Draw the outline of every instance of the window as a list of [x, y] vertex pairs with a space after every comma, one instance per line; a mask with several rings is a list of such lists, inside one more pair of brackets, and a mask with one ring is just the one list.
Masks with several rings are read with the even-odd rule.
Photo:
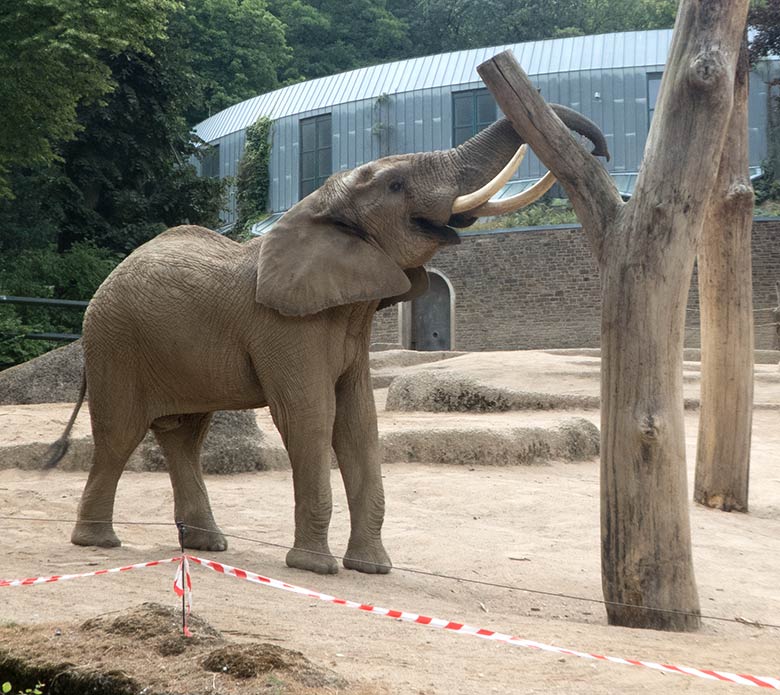
[[300, 197], [302, 198], [320, 187], [332, 172], [332, 143], [331, 114], [327, 114], [320, 116], [300, 120]]
[[648, 129], [653, 116], [658, 98], [662, 75], [662, 73], [648, 73], [647, 78], [647, 86], [648, 96], [647, 100], [648, 108]]
[[219, 144], [207, 146], [203, 152], [201, 160], [201, 173], [203, 177], [210, 178], [219, 178], [220, 168], [220, 149]]
[[495, 121], [497, 112], [496, 103], [491, 93], [486, 89], [473, 90], [453, 93], [453, 146], [459, 145]]

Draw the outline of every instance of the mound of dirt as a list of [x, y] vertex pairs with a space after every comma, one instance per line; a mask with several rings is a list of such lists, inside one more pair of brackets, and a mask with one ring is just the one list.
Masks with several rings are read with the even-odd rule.
[[71, 695], [75, 693], [100, 693], [104, 695], [170, 695], [179, 693], [218, 692], [227, 695], [268, 692], [307, 694], [356, 692], [345, 680], [328, 669], [317, 667], [301, 653], [275, 645], [258, 642], [239, 644], [229, 642], [215, 629], [193, 614], [187, 621], [192, 637], [182, 635], [181, 612], [156, 603], [145, 603], [115, 615], [97, 616], [78, 626], [0, 627], [3, 645], [13, 645], [0, 648], [0, 675], [20, 692], [43, 682], [46, 695]]
[[555, 460], [580, 461], [594, 458], [599, 452], [599, 430], [593, 423], [582, 418], [570, 418], [556, 428], [515, 428], [500, 430], [484, 428], [405, 430], [389, 433], [382, 439], [383, 457], [386, 462], [420, 462], [465, 465], [489, 465], [500, 466], [540, 464]]
[[466, 375], [453, 372], [420, 371], [413, 374], [407, 374], [396, 377], [390, 385], [385, 408], [389, 411], [471, 412], [503, 412], [517, 410], [593, 409], [600, 407], [598, 397], [578, 394], [527, 392], [483, 384]]
[[63, 347], [51, 351], [37, 358], [0, 372], [0, 405], [8, 405], [65, 402], [76, 402], [81, 383], [83, 364], [83, 352], [80, 339]]

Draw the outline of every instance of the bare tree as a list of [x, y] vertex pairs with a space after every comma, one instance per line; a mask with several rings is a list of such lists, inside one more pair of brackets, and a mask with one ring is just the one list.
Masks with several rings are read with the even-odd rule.
[[631, 201], [623, 203], [608, 173], [577, 142], [539, 95], [512, 55], [506, 51], [480, 66], [479, 73], [518, 132], [563, 184], [599, 262], [602, 281], [602, 381], [601, 482], [602, 582], [610, 624], [688, 631], [700, 627], [700, 610], [692, 563], [685, 458], [682, 364], [686, 301], [697, 246], [714, 186], [732, 109], [737, 58], [746, 20], [748, 0], [681, 0], [669, 55], [639, 177]]
[[717, 178], [699, 245], [698, 271], [701, 335], [701, 406], [694, 488], [694, 500], [703, 505], [727, 511], [747, 512], [753, 399], [754, 340], [752, 286], [752, 255], [751, 246], [754, 196], [749, 176], [748, 137], [748, 102], [749, 66], [746, 37], [742, 44], [734, 86], [734, 102]]

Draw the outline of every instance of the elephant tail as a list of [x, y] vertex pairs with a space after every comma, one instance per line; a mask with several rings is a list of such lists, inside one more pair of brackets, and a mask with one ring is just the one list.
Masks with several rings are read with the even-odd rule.
[[70, 434], [75, 421], [86, 395], [86, 372], [82, 370], [82, 378], [79, 393], [75, 407], [62, 435], [48, 449], [43, 467], [46, 470], [56, 467], [68, 450], [70, 442]]

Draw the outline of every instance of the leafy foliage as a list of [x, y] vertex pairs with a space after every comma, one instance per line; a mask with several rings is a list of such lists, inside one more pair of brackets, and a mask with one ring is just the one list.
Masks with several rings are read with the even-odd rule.
[[[43, 688], [45, 687], [43, 683], [38, 683], [33, 689], [28, 688], [23, 691], [18, 691], [18, 695], [43, 695]], [[13, 685], [9, 682], [3, 682], [0, 686], [0, 692], [4, 695], [6, 695], [13, 692]]]
[[188, 0], [171, 17], [169, 31], [172, 41], [182, 53], [185, 63], [193, 78], [191, 86], [191, 101], [184, 113], [189, 123], [193, 124], [235, 103], [279, 87], [278, 74], [284, 70], [292, 57], [285, 38], [285, 28], [280, 19], [270, 12], [265, 0]]
[[413, 54], [418, 55], [476, 47], [606, 32], [671, 27], [674, 21], [677, 4], [676, 0], [390, 0], [390, 10], [408, 25]]
[[[75, 245], [65, 253], [58, 253], [54, 246], [25, 250], [13, 255], [4, 254], [0, 260], [0, 294], [46, 298], [88, 299], [121, 259], [118, 255], [83, 242]], [[24, 361], [56, 347], [55, 343], [22, 338], [26, 334], [45, 332], [80, 333], [83, 310], [33, 305], [4, 305], [0, 306], [0, 363], [7, 365]]]
[[261, 117], [247, 129], [245, 150], [239, 165], [236, 180], [236, 190], [238, 214], [237, 229], [243, 230], [266, 215], [268, 206], [269, 187], [270, 183], [269, 166], [271, 150], [271, 132], [272, 120], [266, 117]]
[[16, 165], [45, 165], [56, 159], [58, 144], [72, 138], [78, 128], [76, 109], [80, 103], [96, 102], [112, 88], [111, 72], [102, 59], [103, 54], [115, 54], [128, 48], [139, 50], [147, 49], [149, 40], [163, 37], [167, 15], [174, 6], [174, 0], [101, 0], [97, 3], [78, 0], [0, 0], [0, 65], [5, 67], [0, 85], [0, 174], [0, 195], [12, 195], [7, 179], [9, 167]]
[[286, 39], [293, 52], [293, 61], [281, 74], [283, 80], [289, 82], [329, 75], [346, 70], [408, 56], [413, 49], [409, 40], [406, 23], [391, 12], [383, 0], [315, 0], [308, 2], [301, 0], [271, 0], [270, 10], [284, 23]]
[[[780, 80], [771, 78], [766, 81], [770, 97], [768, 101], [767, 127], [768, 153], [767, 160], [762, 163], [763, 175], [754, 185], [757, 203], [762, 204], [769, 200], [780, 200]], [[760, 58], [770, 55], [780, 55], [780, 0], [760, 0], [752, 4], [747, 22], [755, 31], [749, 48], [751, 61], [754, 65]]]
[[506, 229], [510, 228], [544, 226], [577, 223], [577, 217], [568, 199], [552, 198], [548, 195], [538, 201], [513, 213], [493, 218], [488, 218], [473, 225], [470, 229], [475, 230]]
[[[763, 205], [768, 201], [780, 201], [780, 176], [775, 169], [771, 160], [763, 161], [762, 172], [762, 176], [753, 183], [756, 205]], [[767, 209], [777, 209], [773, 208], [767, 207]], [[761, 214], [769, 214], [765, 212]]]
[[749, 11], [748, 24], [755, 30], [750, 45], [750, 53], [751, 59], [754, 63], [758, 58], [769, 55], [780, 55], [780, 0], [761, 0], [753, 2]]
[[23, 236], [35, 233], [38, 239], [27, 239], [25, 246], [55, 243], [62, 252], [83, 239], [124, 254], [169, 226], [186, 222], [216, 226], [225, 186], [218, 180], [200, 178], [188, 160], [195, 152], [182, 111], [190, 104], [188, 73], [178, 54], [165, 44], [158, 46], [154, 56], [127, 51], [106, 60], [116, 88], [102, 105], [84, 105], [79, 110], [80, 133], [61, 148], [63, 161], [45, 168], [14, 172], [13, 183], [19, 200], [0, 206], [0, 248], [15, 246]]

